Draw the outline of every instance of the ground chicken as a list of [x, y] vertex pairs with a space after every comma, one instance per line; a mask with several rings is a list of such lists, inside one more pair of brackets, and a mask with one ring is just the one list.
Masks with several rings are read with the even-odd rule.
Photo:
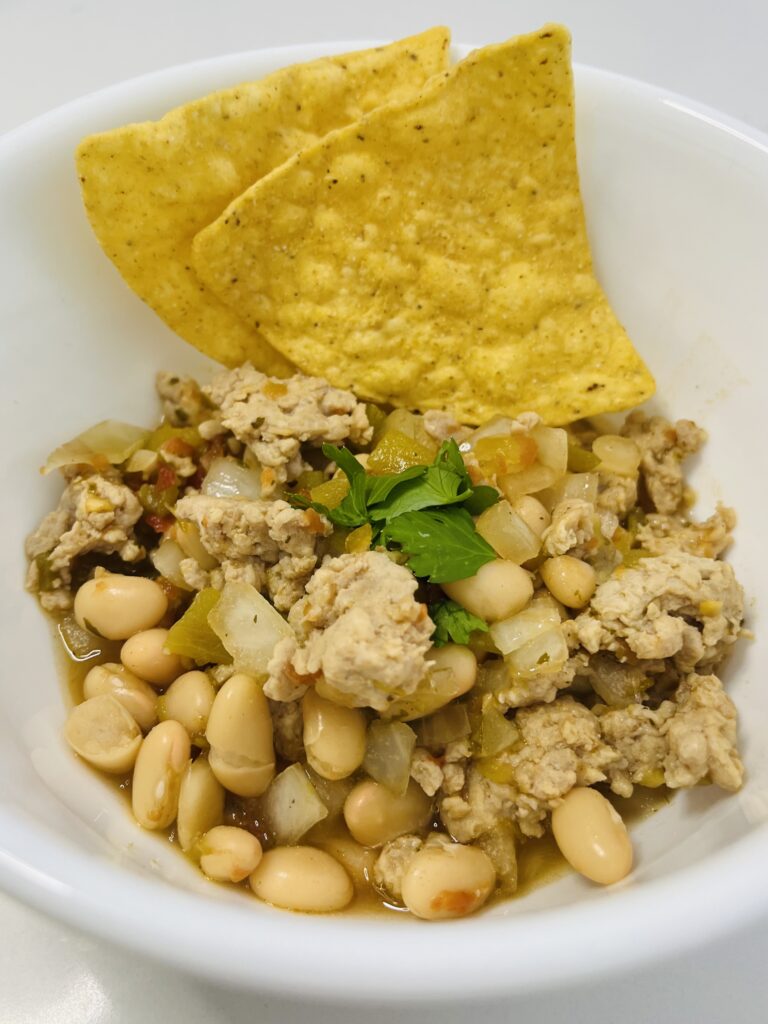
[[693, 522], [679, 516], [671, 516], [659, 514], [650, 514], [637, 530], [637, 540], [641, 547], [655, 555], [681, 551], [707, 558], [718, 558], [732, 541], [732, 532], [736, 525], [736, 513], [731, 509], [719, 504], [714, 514], [702, 522]]
[[163, 415], [165, 420], [172, 425], [177, 427], [194, 426], [209, 418], [211, 414], [211, 407], [197, 382], [192, 378], [160, 371], [156, 377], [156, 390], [162, 402]]
[[626, 660], [630, 653], [640, 659], [672, 659], [680, 671], [689, 671], [698, 666], [711, 666], [720, 661], [727, 649], [739, 636], [743, 615], [743, 593], [729, 564], [692, 555], [671, 554], [642, 559], [636, 567], [617, 572], [599, 586], [587, 610], [575, 619], [571, 628], [579, 642], [591, 653], [603, 650], [614, 652], [620, 660]]
[[58, 507], [47, 515], [36, 530], [26, 541], [26, 554], [30, 561], [27, 583], [28, 589], [38, 593], [43, 607], [49, 610], [64, 610], [72, 605], [70, 589], [73, 563], [76, 558], [90, 552], [117, 554], [124, 562], [135, 562], [144, 557], [145, 551], [135, 539], [134, 528], [143, 511], [135, 493], [121, 483], [98, 474], [76, 476], [67, 486], [61, 496]]
[[675, 711], [662, 728], [661, 732], [668, 745], [668, 752], [664, 761], [665, 782], [671, 788], [690, 787], [707, 778], [713, 783], [729, 791], [737, 791], [743, 783], [744, 770], [736, 748], [737, 718], [734, 704], [724, 691], [720, 680], [715, 675], [699, 675], [692, 672], [681, 684], [675, 696]]
[[278, 643], [269, 666], [270, 677], [265, 687], [266, 694], [276, 700], [296, 699], [305, 689], [303, 681], [322, 680], [331, 692], [335, 691], [352, 706], [385, 710], [392, 700], [411, 695], [425, 676], [433, 626], [425, 606], [414, 599], [418, 581], [408, 569], [395, 563], [383, 553], [370, 551], [327, 559], [307, 583], [306, 595], [291, 608], [288, 619], [297, 636]]
[[599, 513], [610, 513], [622, 520], [637, 503], [637, 477], [620, 475], [612, 472], [600, 471], [598, 475], [598, 494], [596, 502], [596, 508]]
[[581, 554], [594, 536], [595, 510], [591, 503], [581, 499], [575, 498], [561, 501], [554, 507], [550, 524], [544, 531], [542, 538], [544, 551], [547, 555], [554, 556], [565, 554], [578, 548], [577, 557]]
[[639, 704], [631, 704], [624, 708], [612, 708], [602, 714], [599, 719], [602, 735], [606, 743], [620, 755], [620, 761], [608, 767], [607, 772], [612, 791], [623, 797], [631, 797], [635, 784], [658, 786], [664, 781], [664, 761], [668, 751], [668, 744], [660, 729], [674, 711], [674, 703], [665, 701], [657, 711]]
[[307, 466], [301, 456], [300, 445], [305, 442], [318, 446], [324, 442], [339, 443], [349, 440], [358, 446], [367, 443], [373, 434], [363, 404], [358, 402], [353, 393], [332, 387], [325, 380], [298, 374], [283, 380], [268, 377], [247, 365], [220, 373], [204, 391], [218, 408], [220, 422], [250, 449], [262, 468], [263, 493], [269, 497], [283, 482], [295, 480]]
[[570, 657], [561, 669], [553, 672], [541, 672], [536, 674], [520, 676], [507, 672], [507, 681], [498, 689], [494, 690], [495, 699], [503, 707], [516, 708], [527, 707], [539, 703], [551, 703], [557, 696], [559, 690], [570, 686], [582, 662], [587, 660], [585, 655], [577, 658]]
[[606, 779], [608, 768], [619, 760], [619, 755], [602, 740], [598, 718], [569, 695], [548, 704], [520, 710], [514, 719], [521, 732], [521, 743], [497, 757], [499, 771], [509, 780], [502, 783], [488, 780], [475, 768], [469, 768], [466, 785], [461, 795], [444, 797], [440, 805], [440, 814], [447, 829], [457, 841], [467, 842], [494, 828], [500, 820], [514, 819], [525, 836], [542, 836], [547, 815], [575, 785], [589, 785]]
[[684, 481], [682, 471], [682, 464], [685, 458], [699, 450], [706, 438], [706, 433], [690, 420], [679, 420], [673, 424], [658, 416], [648, 417], [643, 411], [635, 411], [628, 416], [621, 433], [633, 439], [642, 452], [640, 470], [648, 494], [657, 512], [670, 515], [680, 511], [684, 504]]
[[410, 775], [428, 796], [434, 796], [442, 785], [444, 776], [440, 763], [429, 751], [422, 747], [416, 747], [413, 751], [411, 760]]
[[443, 794], [448, 795], [460, 792], [466, 782], [466, 772], [471, 756], [471, 745], [469, 739], [465, 739], [453, 741], [446, 746], [442, 759], [442, 769], [443, 775], [442, 790]]
[[202, 545], [221, 565], [205, 573], [192, 559], [183, 560], [180, 569], [187, 584], [198, 590], [210, 585], [220, 589], [225, 582], [240, 580], [264, 590], [264, 585], [278, 610], [287, 610], [300, 598], [317, 562], [317, 541], [331, 532], [330, 523], [312, 510], [295, 509], [284, 501], [250, 500], [194, 494], [183, 497], [176, 503], [175, 512], [177, 519], [197, 524]]
[[441, 410], [427, 410], [423, 416], [423, 426], [427, 433], [436, 441], [442, 442], [449, 438], [453, 438], [459, 443], [465, 440], [471, 432], [470, 428], [461, 425], [451, 413]]

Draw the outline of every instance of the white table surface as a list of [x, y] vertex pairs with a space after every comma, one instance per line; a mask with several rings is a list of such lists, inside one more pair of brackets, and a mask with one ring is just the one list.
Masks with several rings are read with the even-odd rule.
[[[389, 0], [375, 4], [362, 0], [135, 0], [0, 0], [0, 133], [59, 104], [120, 80], [182, 62], [257, 47], [321, 40], [396, 38], [438, 22], [450, 25], [456, 40], [477, 43], [496, 41], [549, 20], [561, 20], [573, 30], [575, 59], [637, 77], [687, 95], [768, 131], [767, 0], [476, 0]], [[487, 1021], [587, 1024], [764, 1024], [768, 1017], [768, 919], [724, 941], [657, 967], [583, 987], [476, 1008], [431, 1006], [414, 1013], [383, 1008], [311, 1007], [220, 990], [73, 933], [0, 895], [0, 1024], [147, 1024], [181, 1019], [187, 1024], [243, 1024], [253, 1022], [365, 1024], [415, 1020], [451, 1024], [472, 1016]], [[497, 952], [513, 958], [511, 949]]]

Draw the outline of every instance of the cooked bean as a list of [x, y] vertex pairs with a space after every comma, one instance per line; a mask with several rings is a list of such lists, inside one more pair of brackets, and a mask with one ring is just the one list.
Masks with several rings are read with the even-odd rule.
[[601, 461], [598, 469], [622, 475], [631, 476], [636, 474], [642, 458], [642, 453], [639, 447], [632, 439], [616, 435], [602, 435], [593, 442], [592, 451]]
[[532, 597], [533, 589], [530, 575], [515, 562], [498, 559], [484, 565], [474, 576], [441, 585], [446, 594], [470, 612], [489, 622], [501, 621], [522, 610]]
[[64, 731], [65, 738], [72, 748], [86, 761], [103, 771], [121, 775], [133, 767], [141, 746], [141, 731], [135, 720], [122, 704], [113, 695], [99, 695], [91, 698], [73, 708], [68, 717]]
[[149, 829], [162, 829], [168, 827], [177, 816], [180, 785], [190, 757], [190, 741], [185, 729], [178, 722], [168, 721], [156, 725], [142, 743], [135, 764], [132, 787], [132, 805], [134, 816], [143, 827]]
[[205, 733], [210, 713], [216, 694], [216, 690], [205, 672], [193, 670], [178, 677], [158, 701], [158, 712], [162, 720], [175, 720], [184, 726], [193, 742], [198, 746], [205, 745]]
[[512, 507], [536, 536], [541, 537], [546, 527], [550, 524], [551, 518], [550, 514], [541, 502], [531, 495], [522, 495], [515, 500]]
[[308, 764], [320, 775], [329, 780], [337, 780], [349, 777], [361, 764], [366, 752], [366, 717], [360, 709], [343, 707], [320, 696], [310, 688], [302, 700], [303, 738]]
[[481, 850], [475, 847], [453, 844], [442, 846], [428, 846], [421, 849], [412, 859], [402, 879], [402, 898], [408, 909], [418, 917], [429, 920], [460, 917], [473, 913], [487, 900], [495, 885], [496, 873], [490, 858]]
[[262, 858], [262, 848], [258, 839], [245, 829], [232, 826], [219, 825], [209, 830], [200, 840], [197, 848], [200, 855], [200, 867], [204, 874], [213, 881], [236, 883], [241, 882], [255, 871]]
[[237, 672], [224, 684], [216, 696], [209, 716], [206, 737], [210, 745], [209, 762], [214, 773], [225, 788], [240, 796], [248, 797], [259, 796], [266, 790], [274, 776], [275, 764], [271, 714], [261, 686], [252, 676]]
[[219, 824], [222, 820], [224, 811], [225, 791], [212, 772], [206, 756], [202, 755], [189, 764], [181, 780], [178, 805], [176, 832], [181, 849], [187, 852], [202, 835]]
[[122, 664], [106, 663], [93, 667], [86, 675], [83, 685], [83, 692], [86, 699], [102, 695], [111, 695], [123, 705], [136, 721], [143, 732], [149, 731], [157, 721], [157, 712], [156, 707], [157, 695], [151, 686], [128, 670]]
[[584, 607], [590, 600], [596, 588], [596, 575], [592, 565], [570, 555], [560, 555], [546, 560], [540, 567], [540, 573], [543, 581], [554, 598], [568, 607], [576, 609]]
[[176, 654], [167, 653], [164, 648], [168, 635], [168, 630], [160, 628], [153, 628], [136, 633], [123, 644], [120, 655], [122, 663], [139, 677], [158, 687], [165, 687], [189, 667], [189, 661]]
[[77, 591], [74, 602], [75, 618], [81, 627], [92, 630], [105, 638], [115, 640], [126, 639], [141, 631], [155, 627], [165, 614], [168, 606], [167, 598], [162, 590], [154, 581], [141, 577], [105, 573], [84, 583]]
[[562, 854], [575, 870], [591, 880], [606, 885], [619, 881], [631, 871], [633, 860], [632, 845], [624, 822], [611, 803], [597, 790], [586, 787], [577, 787], [570, 791], [559, 806], [552, 812], [552, 832]]
[[434, 677], [440, 674], [439, 685], [440, 693], [446, 695], [445, 704], [469, 691], [474, 686], [477, 675], [477, 659], [474, 653], [466, 646], [450, 643], [438, 648], [433, 648], [428, 655], [428, 659], [434, 664], [429, 674]]
[[345, 801], [344, 816], [347, 826], [354, 839], [365, 846], [376, 847], [405, 833], [417, 832], [426, 825], [430, 818], [433, 803], [417, 783], [410, 779], [406, 792], [400, 797], [386, 787], [372, 780], [365, 780], [355, 786]]
[[327, 853], [316, 848], [304, 846], [278, 847], [266, 853], [250, 878], [251, 888], [258, 898], [283, 909], [318, 913], [331, 912], [343, 909], [352, 899], [354, 892], [352, 881], [340, 863]]

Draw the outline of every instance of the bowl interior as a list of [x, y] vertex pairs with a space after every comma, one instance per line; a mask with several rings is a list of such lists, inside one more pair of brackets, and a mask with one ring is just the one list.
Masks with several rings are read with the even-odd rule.
[[[737, 508], [740, 524], [731, 557], [749, 598], [749, 623], [758, 637], [742, 645], [724, 672], [739, 710], [748, 781], [742, 793], [728, 799], [708, 787], [681, 794], [666, 809], [637, 826], [638, 867], [621, 891], [606, 893], [570, 876], [472, 921], [430, 930], [435, 952], [424, 957], [421, 926], [402, 919], [311, 920], [281, 914], [206, 882], [168, 845], [136, 828], [114, 791], [73, 759], [60, 737], [65, 708], [48, 625], [23, 589], [23, 538], [55, 500], [60, 484], [35, 472], [52, 446], [107, 416], [148, 424], [156, 414], [151, 381], [158, 368], [208, 375], [213, 365], [171, 333], [124, 285], [94, 240], [81, 207], [73, 160], [74, 145], [86, 133], [161, 114], [179, 102], [331, 49], [302, 47], [229, 57], [184, 67], [119, 86], [54, 112], [0, 140], [0, 381], [4, 444], [0, 595], [6, 663], [0, 695], [0, 876], [11, 891], [72, 922], [221, 978], [278, 989], [300, 986], [267, 934], [315, 951], [305, 981], [317, 993], [332, 992], [350, 960], [364, 965], [372, 953], [399, 971], [398, 995], [472, 992], [466, 966], [476, 957], [484, 991], [518, 988], [597, 968], [594, 943], [588, 956], [572, 939], [582, 928], [604, 933], [602, 968], [638, 959], [637, 934], [648, 928], [647, 956], [661, 954], [670, 941], [692, 942], [757, 908], [724, 868], [739, 861], [746, 876], [768, 851], [764, 821], [768, 813], [768, 691], [764, 686], [766, 631], [757, 627], [767, 587], [761, 564], [762, 513], [767, 497], [760, 425], [768, 369], [765, 270], [768, 265], [768, 148], [752, 133], [651, 88], [590, 69], [577, 69], [579, 158], [589, 226], [599, 278], [659, 382], [655, 407], [673, 417], [696, 418], [711, 438], [692, 475], [702, 518], [721, 500]], [[692, 911], [701, 882], [729, 895], [732, 913]], [[393, 995], [381, 969], [365, 972], [350, 994]], [[498, 929], [516, 948], [515, 957], [489, 968]], [[188, 942], [190, 914], [205, 913], [206, 933]], [[628, 919], [635, 928], [635, 948], [622, 938]], [[453, 953], [459, 926], [470, 941]]]

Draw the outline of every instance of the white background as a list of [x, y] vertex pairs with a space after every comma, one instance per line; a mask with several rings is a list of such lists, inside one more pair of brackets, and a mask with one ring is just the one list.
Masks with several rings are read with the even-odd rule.
[[[451, 26], [455, 40], [480, 44], [532, 29], [548, 19], [565, 22], [574, 34], [574, 59], [643, 79], [694, 98], [768, 131], [768, 0], [426, 0], [387, 0], [376, 4], [363, 0], [99, 0], [0, 0], [0, 133], [59, 104], [114, 82], [178, 63], [258, 47], [323, 40], [392, 39], [440, 22]], [[768, 1018], [768, 921], [705, 950], [623, 978], [485, 1007], [425, 1007], [415, 1013], [383, 1008], [317, 1008], [226, 992], [136, 959], [68, 931], [0, 896], [0, 1024], [149, 1024], [177, 1020], [189, 1024], [300, 1024], [386, 1024], [393, 1020], [450, 1023], [469, 1020], [583, 1024], [763, 1024]], [[515, 949], [498, 949], [497, 956], [514, 958]], [[189, 924], [204, 929], [204, 919]]]

